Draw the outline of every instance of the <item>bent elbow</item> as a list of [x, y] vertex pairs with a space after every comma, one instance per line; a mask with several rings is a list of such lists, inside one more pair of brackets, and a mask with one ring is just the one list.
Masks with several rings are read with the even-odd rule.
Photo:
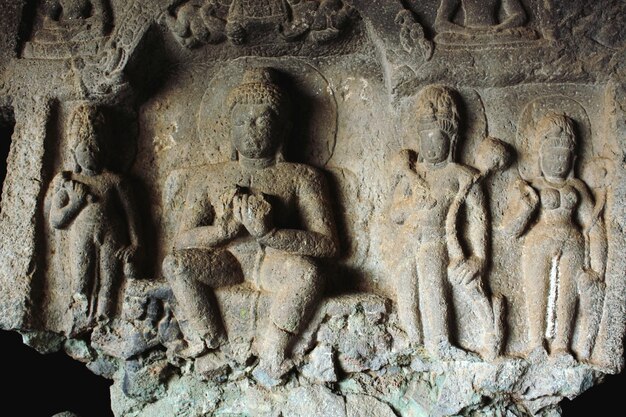
[[328, 238], [327, 241], [324, 246], [323, 251], [323, 255], [321, 256], [328, 258], [334, 258], [339, 256], [340, 252], [338, 239], [336, 238]]

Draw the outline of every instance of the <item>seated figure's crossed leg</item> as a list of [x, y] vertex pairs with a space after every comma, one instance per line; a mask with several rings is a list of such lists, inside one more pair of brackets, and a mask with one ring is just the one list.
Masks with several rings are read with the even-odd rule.
[[218, 307], [212, 289], [241, 283], [244, 279], [240, 264], [234, 256], [228, 250], [194, 249], [177, 250], [166, 257], [163, 263], [163, 272], [171, 286], [179, 308], [192, 328], [206, 343], [209, 348], [215, 348], [224, 340], [225, 336]]
[[280, 253], [271, 253], [266, 256], [261, 266], [260, 277], [262, 290], [271, 293], [271, 302], [268, 327], [259, 332], [260, 338], [258, 342], [260, 357], [270, 362], [270, 366], [276, 366], [280, 367], [288, 355], [290, 344], [311, 315], [315, 306], [319, 302], [324, 286], [322, 275], [314, 262], [309, 257]]

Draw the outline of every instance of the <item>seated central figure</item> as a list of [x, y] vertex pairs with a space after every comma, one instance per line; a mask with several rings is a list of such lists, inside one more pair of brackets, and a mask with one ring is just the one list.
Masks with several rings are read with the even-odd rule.
[[[335, 256], [338, 251], [336, 232], [323, 174], [308, 165], [284, 162], [282, 152], [283, 142], [289, 133], [290, 107], [286, 94], [273, 82], [271, 69], [256, 68], [246, 71], [242, 84], [233, 90], [228, 100], [234, 161], [205, 166], [203, 175], [190, 181], [178, 233], [175, 239], [173, 252], [164, 259], [163, 272], [171, 285], [183, 317], [204, 341], [209, 349], [218, 348], [225, 336], [212, 289], [249, 281], [260, 290], [271, 295], [271, 302], [268, 327], [258, 332], [257, 344], [263, 367], [271, 377], [279, 377], [289, 369], [288, 348], [321, 296], [323, 281], [314, 259]], [[251, 256], [241, 256], [241, 247], [253, 248]]]

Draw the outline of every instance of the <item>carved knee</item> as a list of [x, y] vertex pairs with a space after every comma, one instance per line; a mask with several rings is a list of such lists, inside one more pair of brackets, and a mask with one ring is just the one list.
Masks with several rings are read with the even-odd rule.
[[165, 277], [169, 280], [175, 279], [182, 276], [186, 275], [188, 269], [181, 254], [176, 252], [166, 256], [162, 264], [162, 271]]
[[307, 258], [299, 258], [294, 262], [289, 264], [289, 269], [295, 272], [295, 275], [293, 280], [289, 286], [298, 288], [299, 292], [310, 294], [313, 297], [322, 292], [324, 287], [325, 281], [319, 268], [313, 261]]
[[270, 314], [275, 325], [279, 328], [290, 333], [297, 333], [302, 323], [310, 314], [315, 302], [319, 299], [324, 287], [324, 279], [317, 265], [312, 261], [306, 258], [297, 258], [292, 261], [285, 264], [286, 271], [289, 271], [285, 284], [274, 297]]

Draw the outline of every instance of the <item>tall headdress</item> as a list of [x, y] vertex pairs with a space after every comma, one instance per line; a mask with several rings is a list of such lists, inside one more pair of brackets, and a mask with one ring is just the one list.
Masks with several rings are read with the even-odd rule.
[[418, 95], [416, 109], [417, 123], [419, 131], [431, 129], [438, 129], [446, 133], [450, 140], [450, 149], [448, 157], [449, 162], [453, 161], [458, 136], [459, 116], [456, 104], [454, 101], [452, 90], [447, 87], [440, 85], [429, 85], [422, 89]]
[[78, 144], [82, 143], [86, 144], [91, 151], [98, 155], [102, 162], [106, 162], [107, 155], [104, 142], [100, 136], [104, 127], [104, 120], [102, 115], [95, 106], [87, 104], [81, 104], [73, 111], [69, 120], [68, 129], [71, 149], [74, 150]]
[[537, 151], [546, 146], [568, 149], [573, 152], [576, 147], [576, 137], [574, 131], [574, 124], [573, 120], [564, 114], [553, 112], [549, 112], [542, 118], [537, 123], [535, 136]]

